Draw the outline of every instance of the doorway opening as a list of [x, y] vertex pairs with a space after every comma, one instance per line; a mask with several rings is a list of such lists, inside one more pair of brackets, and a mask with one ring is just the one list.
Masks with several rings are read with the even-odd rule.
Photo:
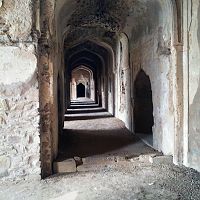
[[85, 97], [85, 90], [86, 88], [84, 87], [86, 86], [81, 83], [80, 82], [77, 86], [77, 98]]
[[[143, 70], [142, 71], [141, 69], [136, 78], [134, 86], [134, 94], [135, 98], [134, 105], [134, 130], [136, 134], [140, 134], [141, 138], [142, 136], [143, 135], [147, 135], [151, 136], [153, 135], [152, 128], [154, 124], [153, 111], [152, 92], [150, 79]], [[149, 139], [150, 139], [149, 143], [153, 143], [153, 137], [149, 138], [150, 137], [145, 137]]]

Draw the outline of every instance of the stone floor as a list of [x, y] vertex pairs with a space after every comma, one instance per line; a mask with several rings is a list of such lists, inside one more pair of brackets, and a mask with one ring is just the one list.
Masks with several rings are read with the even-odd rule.
[[102, 165], [97, 169], [93, 169], [87, 172], [79, 172], [68, 174], [56, 175], [42, 181], [38, 181], [4, 182], [0, 182], [0, 200], [20, 200], [24, 199], [29, 200], [200, 200], [200, 174], [184, 167], [178, 167], [168, 164], [152, 164], [148, 162], [142, 162], [136, 159], [132, 161], [129, 160], [110, 163], [109, 165]]
[[[0, 200], [20, 200], [24, 199], [29, 200], [108, 200], [143, 200], [147, 199], [152, 200], [200, 200], [200, 174], [193, 170], [183, 167], [178, 167], [169, 162], [165, 162], [165, 158], [161, 154], [145, 144], [139, 139], [126, 129], [123, 122], [113, 117], [103, 109], [100, 108], [92, 102], [82, 102], [80, 106], [75, 100], [66, 115], [66, 119], [57, 161], [61, 162], [69, 158], [80, 157], [82, 160], [82, 164], [78, 165], [75, 173], [57, 174], [44, 180], [33, 180], [15, 181], [11, 182], [5, 181], [0, 181]], [[159, 158], [156, 162], [152, 162], [151, 158]]]
[[79, 157], [84, 158], [91, 157], [101, 157], [116, 156], [126, 158], [124, 157], [129, 157], [138, 156], [142, 154], [151, 153], [158, 153], [148, 146], [141, 142], [139, 138], [133, 135], [125, 126], [123, 122], [117, 119], [93, 102], [92, 101], [86, 102], [84, 100], [80, 101], [74, 101], [68, 110], [65, 117], [66, 121], [65, 122], [62, 136], [60, 140], [61, 142], [58, 160], [63, 160], [68, 158]]

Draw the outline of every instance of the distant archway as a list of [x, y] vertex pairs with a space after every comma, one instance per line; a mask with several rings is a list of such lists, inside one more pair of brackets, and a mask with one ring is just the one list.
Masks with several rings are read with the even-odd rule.
[[135, 133], [152, 134], [152, 128], [154, 124], [153, 113], [153, 107], [152, 96], [151, 83], [149, 78], [143, 70], [141, 70], [138, 74], [135, 81], [134, 94], [135, 98], [134, 105], [134, 117]]
[[81, 83], [80, 82], [77, 86], [77, 98], [84, 97], [85, 97], [85, 85], [84, 85]]

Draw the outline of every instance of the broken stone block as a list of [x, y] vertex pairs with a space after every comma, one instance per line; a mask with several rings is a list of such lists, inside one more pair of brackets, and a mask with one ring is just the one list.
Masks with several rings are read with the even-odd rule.
[[76, 172], [76, 163], [74, 159], [69, 159], [59, 162], [54, 162], [53, 167], [54, 173], [69, 173]]
[[94, 171], [99, 170], [107, 166], [106, 164], [92, 164], [94, 165], [90, 164], [84, 164], [77, 167], [77, 169], [78, 172], [83, 172]]
[[117, 156], [108, 156], [104, 157], [98, 156], [96, 157], [91, 157], [83, 158], [82, 161], [83, 159], [83, 164], [110, 164], [120, 162], [125, 161], [125, 157]]
[[173, 156], [151, 156], [149, 159], [150, 163], [157, 164], [172, 164], [173, 162]]

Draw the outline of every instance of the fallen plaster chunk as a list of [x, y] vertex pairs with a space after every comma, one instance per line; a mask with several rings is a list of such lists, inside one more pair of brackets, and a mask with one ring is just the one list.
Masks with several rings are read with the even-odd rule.
[[69, 173], [76, 172], [76, 163], [74, 159], [68, 159], [66, 160], [65, 160], [61, 162], [54, 162], [53, 166], [54, 170], [54, 173]]

